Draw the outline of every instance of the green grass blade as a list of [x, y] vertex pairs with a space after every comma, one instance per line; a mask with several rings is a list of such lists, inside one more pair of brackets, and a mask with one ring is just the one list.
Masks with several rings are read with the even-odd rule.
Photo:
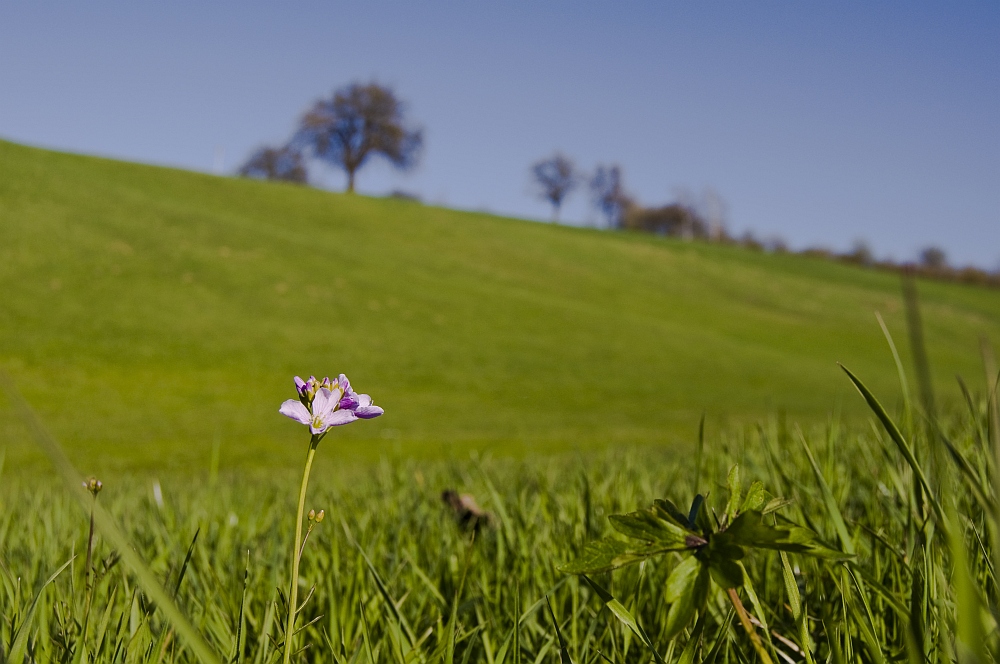
[[909, 391], [909, 386], [903, 364], [892, 336], [887, 327], [880, 313], [876, 310], [875, 315], [880, 327], [887, 342], [894, 360], [903, 399], [904, 411], [904, 420], [907, 425], [912, 425], [912, 408]]
[[844, 551], [853, 556], [856, 552], [853, 542], [834, 495], [822, 472], [804, 436], [800, 431], [800, 440], [821, 491], [828, 515], [833, 523]]
[[703, 410], [699, 423], [698, 434], [698, 445], [696, 454], [695, 475], [695, 480], [693, 490], [696, 493], [700, 491], [701, 480], [703, 465], [703, 457], [705, 442], [705, 426], [706, 414]]
[[39, 601], [44, 591], [74, 560], [75, 556], [69, 559], [50, 576], [35, 595], [16, 632], [8, 656], [8, 661], [13, 664], [23, 662], [25, 658], [29, 636], [32, 628]]
[[550, 602], [548, 595], [544, 598], [549, 611], [549, 615], [555, 631], [559, 646], [559, 656], [561, 664], [573, 664], [572, 660], [568, 651], [565, 640], [560, 629]]
[[695, 653], [702, 640], [707, 614], [703, 610], [680, 656], [677, 661], [677, 664], [694, 664]]
[[[855, 622], [862, 633], [863, 640], [868, 648], [873, 660], [881, 664], [886, 664], [886, 657], [876, 633], [876, 622], [866, 595], [865, 586], [849, 566], [845, 564], [844, 568], [854, 584], [857, 594], [860, 599], [864, 612], [862, 618], [855, 618]], [[857, 612], [853, 602], [849, 602], [849, 606]]]
[[665, 664], [664, 659], [655, 648], [646, 633], [627, 609], [605, 589], [599, 584], [585, 575], [581, 576], [598, 596], [602, 602], [620, 622], [626, 626], [650, 651], [658, 664]]
[[89, 494], [81, 484], [81, 476], [75, 469], [57, 442], [18, 391], [5, 371], [0, 370], [0, 382], [38, 444], [49, 458], [61, 477], [67, 490], [79, 501], [85, 512], [92, 507], [95, 525], [102, 534], [114, 547], [123, 561], [131, 570], [145, 593], [154, 603], [200, 661], [204, 664], [220, 664], [220, 660], [203, 638], [182, 613], [139, 556], [109, 514], [97, 503], [91, 503]]
[[938, 519], [943, 523], [944, 515], [940, 504], [931, 489], [924, 472], [917, 460], [911, 448], [894, 422], [888, 415], [883, 406], [864, 384], [848, 369], [840, 364], [842, 369], [847, 375], [886, 430], [889, 435], [910, 466], [927, 495]]
[[984, 664], [989, 661], [986, 649], [986, 633], [982, 618], [982, 600], [977, 589], [978, 585], [969, 569], [968, 554], [956, 513], [951, 511], [952, 521], [949, 529], [949, 539], [952, 563], [954, 567], [954, 582], [958, 660], [962, 664]]
[[398, 624], [402, 626], [409, 646], [412, 648], [416, 642], [416, 638], [405, 618], [400, 612], [394, 599], [389, 592], [385, 584], [367, 555], [358, 543], [354, 542], [357, 549], [363, 558], [381, 596]]

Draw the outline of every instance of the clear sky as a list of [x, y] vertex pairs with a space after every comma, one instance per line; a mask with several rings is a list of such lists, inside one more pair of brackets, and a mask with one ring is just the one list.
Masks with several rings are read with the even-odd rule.
[[[427, 136], [420, 168], [406, 175], [373, 165], [359, 174], [360, 192], [381, 194], [397, 188], [417, 193], [430, 202], [546, 220], [550, 210], [531, 194], [527, 172], [531, 162], [560, 149], [588, 171], [598, 163], [621, 163], [628, 188], [646, 205], [667, 203], [682, 188], [697, 193], [711, 187], [727, 202], [730, 230], [782, 237], [796, 247], [819, 244], [845, 250], [857, 239], [866, 239], [879, 255], [906, 261], [930, 243], [943, 247], [953, 262], [1000, 268], [1000, 2], [494, 2], [245, 2], [8, 2], [0, 4], [0, 137], [25, 143], [212, 172], [223, 165], [230, 173], [259, 144], [284, 142], [307, 105], [346, 82], [375, 80], [394, 86]], [[563, 217], [574, 224], [595, 221], [582, 190], [569, 203]], [[343, 175], [331, 170], [317, 177], [324, 186], [343, 187]]]

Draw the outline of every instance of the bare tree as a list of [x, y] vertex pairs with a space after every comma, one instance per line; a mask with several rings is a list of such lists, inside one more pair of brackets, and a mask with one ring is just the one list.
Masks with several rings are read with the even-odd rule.
[[611, 228], [622, 228], [626, 212], [634, 203], [631, 197], [626, 193], [622, 180], [621, 168], [617, 165], [607, 166], [599, 165], [590, 181], [589, 186], [595, 207], [604, 215]]
[[699, 207], [699, 214], [704, 220], [708, 227], [710, 239], [721, 242], [727, 235], [726, 223], [728, 210], [728, 206], [720, 194], [714, 188], [706, 187], [703, 191]]
[[416, 164], [423, 141], [421, 130], [406, 127], [405, 121], [405, 107], [392, 90], [373, 82], [366, 85], [355, 83], [335, 91], [331, 98], [318, 101], [303, 117], [292, 143], [306, 148], [316, 157], [344, 169], [348, 178], [347, 192], [354, 192], [356, 173], [372, 155], [382, 156], [397, 168], [408, 169]]
[[298, 150], [290, 147], [277, 148], [263, 147], [255, 151], [247, 161], [238, 171], [239, 175], [252, 178], [272, 180], [279, 180], [303, 184], [307, 183], [307, 173], [303, 156]]
[[539, 189], [539, 197], [547, 201], [553, 205], [553, 220], [558, 221], [561, 206], [565, 198], [579, 183], [579, 177], [572, 161], [564, 155], [557, 153], [551, 157], [538, 161], [531, 168], [531, 173], [534, 180]]

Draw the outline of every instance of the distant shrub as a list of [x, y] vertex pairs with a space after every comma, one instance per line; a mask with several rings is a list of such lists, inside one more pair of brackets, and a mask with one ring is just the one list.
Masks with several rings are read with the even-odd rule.
[[304, 157], [299, 151], [289, 147], [275, 148], [263, 147], [255, 151], [238, 172], [240, 176], [258, 179], [277, 180], [304, 184], [308, 181]]
[[650, 208], [634, 206], [627, 210], [624, 217], [624, 227], [628, 229], [648, 232], [656, 234], [691, 239], [709, 239], [709, 226], [693, 208], [675, 203], [660, 207]]
[[420, 195], [415, 193], [399, 189], [394, 189], [389, 195], [390, 198], [400, 200], [415, 202], [422, 202]]
[[839, 259], [849, 263], [864, 266], [872, 266], [875, 262], [874, 254], [868, 244], [862, 240], [858, 240], [853, 246], [851, 250], [846, 253], [841, 255]]
[[832, 250], [824, 247], [810, 247], [798, 252], [802, 255], [808, 257], [829, 260], [833, 258], [835, 254]]

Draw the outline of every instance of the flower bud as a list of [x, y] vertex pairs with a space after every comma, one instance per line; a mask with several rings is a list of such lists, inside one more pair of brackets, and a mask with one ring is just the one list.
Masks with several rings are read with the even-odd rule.
[[308, 513], [308, 521], [311, 522], [315, 520], [316, 518], [316, 513], [314, 509], [311, 509]]
[[98, 478], [92, 477], [82, 482], [83, 487], [88, 491], [96, 498], [97, 494], [102, 490], [103, 486], [102, 482]]
[[322, 522], [325, 517], [325, 511], [321, 509], [316, 515], [315, 518], [316, 523], [318, 523]]

